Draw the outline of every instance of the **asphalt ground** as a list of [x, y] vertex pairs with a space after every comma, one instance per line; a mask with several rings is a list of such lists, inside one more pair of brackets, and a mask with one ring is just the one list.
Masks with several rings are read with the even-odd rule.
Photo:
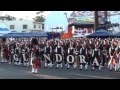
[[0, 63], [0, 79], [120, 79], [120, 73], [118, 70], [117, 72], [113, 70], [114, 71], [110, 71], [105, 67], [103, 67], [102, 70], [99, 70], [97, 69], [94, 71], [91, 70], [91, 67], [88, 68], [88, 70], [82, 69], [84, 70], [79, 70], [79, 68], [74, 69], [72, 66], [70, 69], [67, 69], [64, 65], [62, 69], [61, 68], [57, 69], [55, 69], [55, 64], [51, 69], [50, 67], [46, 68], [44, 68], [44, 61], [42, 64], [42, 67], [39, 69], [38, 74], [32, 74], [31, 71], [31, 66], [29, 67], [18, 66], [14, 66], [13, 64], [4, 63]]

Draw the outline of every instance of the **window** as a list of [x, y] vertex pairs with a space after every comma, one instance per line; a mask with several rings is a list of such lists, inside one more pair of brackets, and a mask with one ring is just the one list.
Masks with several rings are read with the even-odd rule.
[[36, 28], [36, 25], [34, 25], [34, 28]]
[[27, 25], [23, 25], [23, 29], [27, 29]]
[[42, 29], [44, 29], [44, 24], [42, 24]]
[[10, 25], [10, 29], [15, 29], [15, 25]]

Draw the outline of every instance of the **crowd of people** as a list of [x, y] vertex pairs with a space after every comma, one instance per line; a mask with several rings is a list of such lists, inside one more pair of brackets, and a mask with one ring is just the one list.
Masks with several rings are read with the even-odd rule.
[[63, 39], [55, 38], [57, 39], [52, 39], [48, 40], [44, 38], [38, 39], [13, 39], [15, 40], [6, 39], [4, 42], [2, 39], [1, 44], [1, 63], [8, 62], [8, 63], [12, 63], [17, 66], [21, 66], [22, 65], [28, 67], [31, 65], [32, 65], [32, 73], [38, 73], [38, 70], [41, 66], [41, 62], [44, 63], [43, 67], [46, 68], [50, 66], [50, 67], [54, 67], [57, 69], [65, 67], [68, 69], [72, 68], [71, 67], [75, 68], [79, 68], [81, 71], [84, 67], [86, 69], [91, 68], [91, 70], [99, 69], [100, 71], [102, 68], [107, 66], [108, 70], [112, 70], [119, 71], [120, 67], [120, 39], [118, 38], [106, 38], [102, 39], [98, 38], [88, 38], [82, 37], [84, 38], [79, 38]]

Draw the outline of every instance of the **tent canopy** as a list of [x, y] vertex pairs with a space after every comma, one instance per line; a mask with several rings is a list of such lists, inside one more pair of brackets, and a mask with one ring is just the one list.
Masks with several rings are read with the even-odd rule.
[[48, 35], [48, 39], [59, 38], [60, 37], [60, 33], [48, 32], [47, 35]]
[[14, 32], [10, 32], [12, 33], [5, 34], [2, 36], [0, 37], [5, 38], [12, 38], [10, 37], [15, 38], [23, 38], [36, 37], [47, 37], [48, 36], [47, 33], [43, 32], [39, 33], [27, 33], [23, 32], [19, 33], [21, 32], [15, 32], [17, 33]]
[[107, 38], [105, 37], [110, 37], [114, 35], [112, 33], [107, 31], [107, 30], [102, 29], [98, 29], [96, 32], [89, 35], [86, 37], [94, 37], [92, 38], [96, 37], [94, 38], [98, 37], [105, 38], [103, 37]]

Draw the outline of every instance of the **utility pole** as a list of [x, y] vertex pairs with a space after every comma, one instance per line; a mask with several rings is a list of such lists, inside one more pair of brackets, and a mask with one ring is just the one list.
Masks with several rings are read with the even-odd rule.
[[105, 13], [105, 20], [107, 23], [107, 15], [108, 17], [107, 11], [103, 12]]
[[104, 12], [105, 18], [105, 22], [106, 26], [105, 24], [106, 30], [108, 30], [107, 25], [107, 20], [108, 22], [107, 17], [108, 16], [107, 11]]
[[68, 23], [69, 23], [67, 13], [65, 12], [64, 14], [66, 17]]
[[94, 13], [95, 19], [94, 26], [94, 30], [98, 29], [99, 24], [98, 21], [98, 11], [95, 11]]

